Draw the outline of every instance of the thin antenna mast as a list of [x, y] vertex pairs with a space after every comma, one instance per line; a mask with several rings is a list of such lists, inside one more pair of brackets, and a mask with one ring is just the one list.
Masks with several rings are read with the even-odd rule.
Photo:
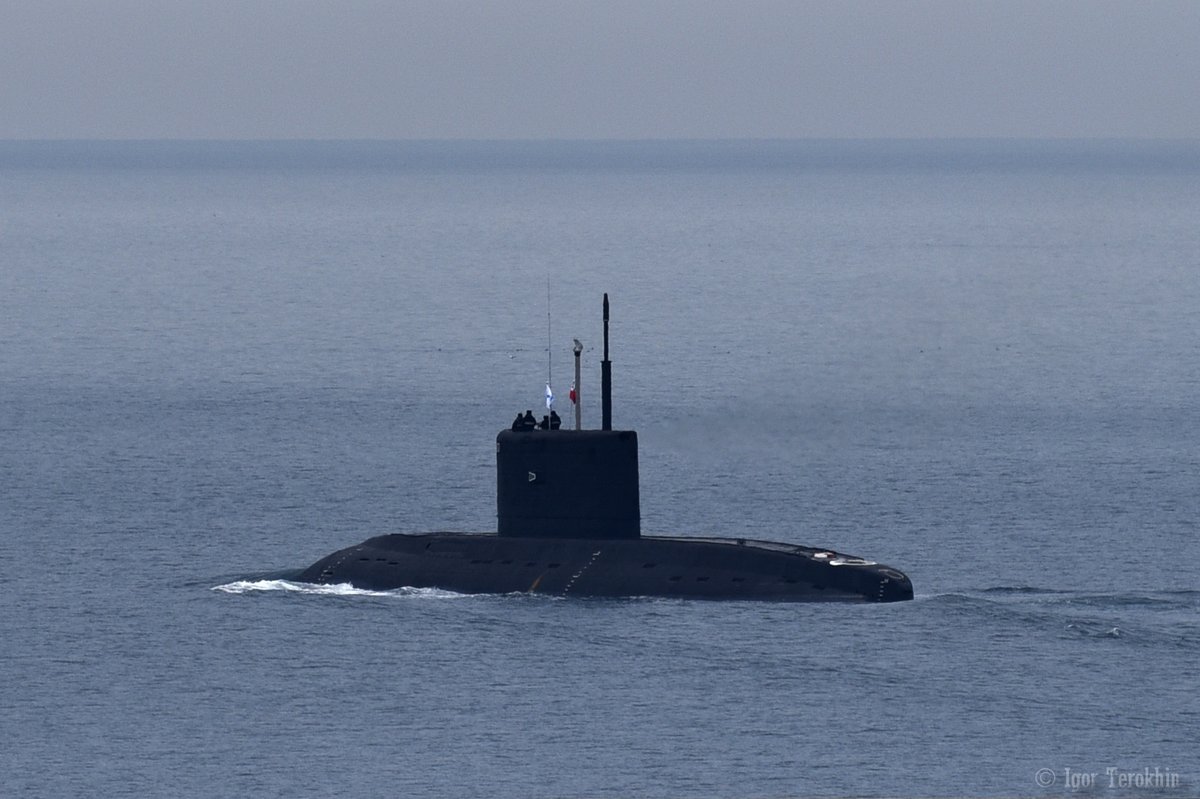
[[547, 351], [548, 367], [546, 389], [546, 407], [548, 415], [551, 411], [551, 407], [554, 399], [552, 388], [552, 345], [551, 322], [551, 282], [550, 275], [547, 273]]
[[607, 292], [603, 298], [603, 359], [601, 363], [602, 397], [602, 430], [611, 430], [612, 396], [612, 388], [611, 363], [609, 359], [609, 302]]

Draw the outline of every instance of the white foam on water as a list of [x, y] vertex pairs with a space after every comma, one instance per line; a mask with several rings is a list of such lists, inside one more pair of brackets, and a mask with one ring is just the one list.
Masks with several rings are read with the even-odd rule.
[[464, 598], [470, 595], [433, 588], [420, 588], [406, 587], [383, 591], [357, 588], [347, 583], [339, 584], [315, 584], [276, 579], [265, 579], [261, 580], [241, 580], [215, 586], [211, 590], [234, 594], [242, 594], [280, 591], [304, 594], [344, 596], [423, 598], [439, 599]]

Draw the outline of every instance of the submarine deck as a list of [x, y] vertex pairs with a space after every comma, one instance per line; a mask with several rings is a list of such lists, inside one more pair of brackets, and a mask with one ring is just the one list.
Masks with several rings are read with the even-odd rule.
[[912, 599], [911, 581], [895, 568], [830, 550], [780, 542], [737, 538], [681, 536], [644, 536], [633, 539], [531, 538], [484, 533], [434, 532], [378, 536], [325, 557], [299, 575], [301, 581], [327, 584], [346, 583], [372, 590], [431, 587], [466, 593], [540, 593], [558, 595], [608, 597], [651, 596], [708, 599], [887, 602]]

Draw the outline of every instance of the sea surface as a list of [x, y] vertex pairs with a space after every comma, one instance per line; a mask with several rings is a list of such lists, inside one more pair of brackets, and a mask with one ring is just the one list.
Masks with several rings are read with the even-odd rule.
[[[0, 796], [438, 797], [1139, 796], [1200, 796], [1200, 143], [1099, 141], [769, 142], [0, 142]], [[644, 531], [739, 536], [828, 547], [891, 564], [912, 576], [916, 601], [890, 605], [715, 603], [635, 598], [620, 601], [303, 587], [287, 578], [325, 554], [384, 531], [495, 530], [494, 435], [527, 407], [540, 411], [548, 375], [568, 419], [573, 337], [584, 342], [584, 426], [598, 426], [601, 293], [611, 294], [615, 426], [640, 431]]]

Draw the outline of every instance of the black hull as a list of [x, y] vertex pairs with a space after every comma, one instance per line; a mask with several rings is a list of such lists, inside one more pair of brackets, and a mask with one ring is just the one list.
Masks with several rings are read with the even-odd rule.
[[298, 580], [318, 584], [350, 584], [361, 589], [435, 588], [470, 594], [531, 593], [588, 597], [622, 597], [645, 596], [721, 600], [884, 602], [910, 600], [914, 594], [908, 577], [891, 567], [834, 552], [773, 542], [715, 538], [649, 537], [622, 540], [529, 538], [467, 533], [386, 534], [331, 554], [305, 570]]

